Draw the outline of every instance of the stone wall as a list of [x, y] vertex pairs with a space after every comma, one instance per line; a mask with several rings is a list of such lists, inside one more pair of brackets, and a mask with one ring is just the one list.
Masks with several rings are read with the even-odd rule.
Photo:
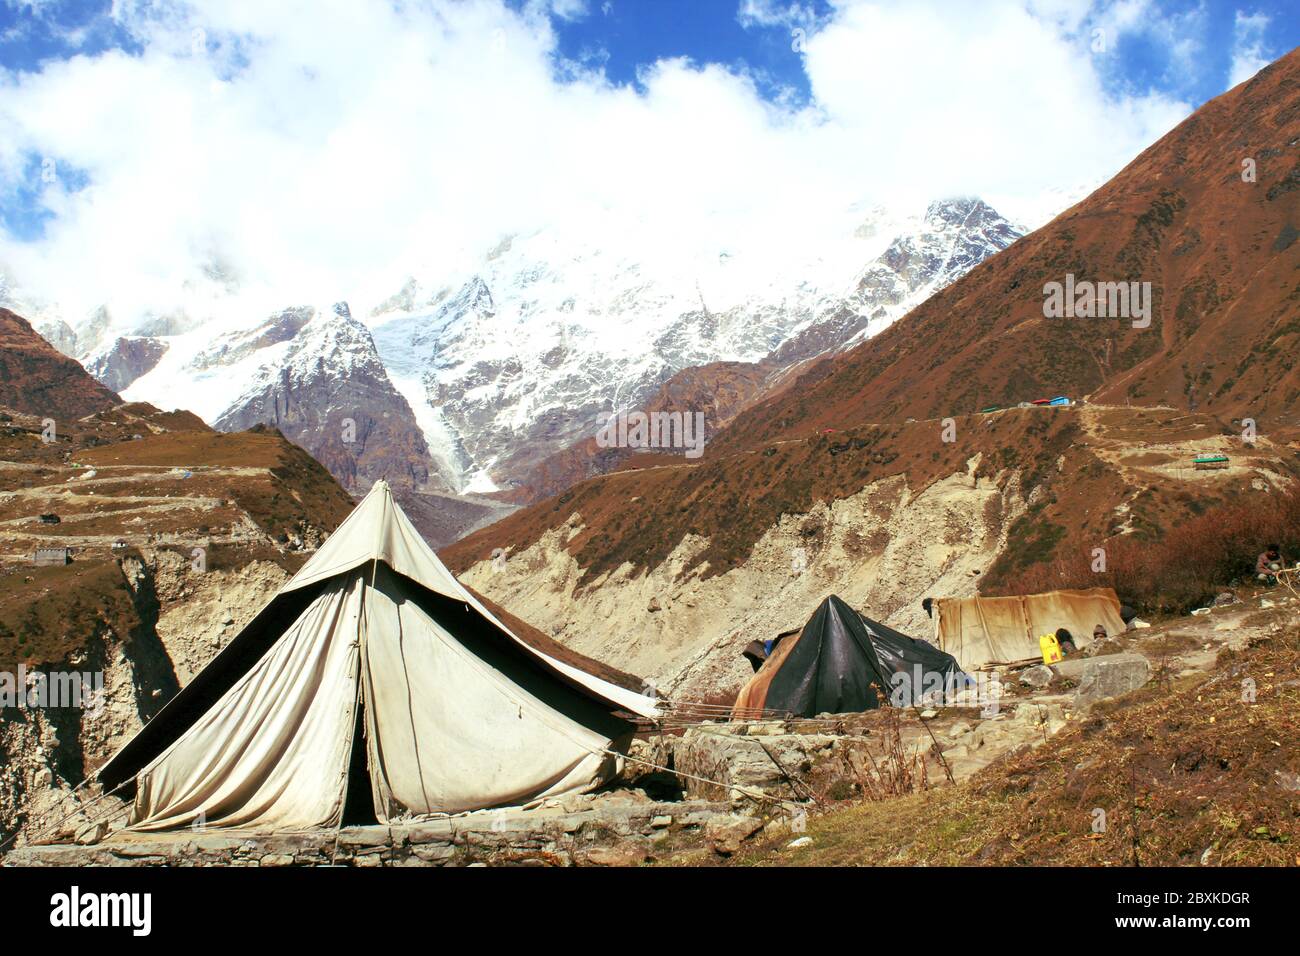
[[[649, 862], [685, 845], [702, 843], [708, 834], [725, 831], [717, 822], [735, 823], [726, 804], [697, 801], [662, 803], [621, 800], [611, 795], [585, 810], [551, 809], [490, 811], [419, 824], [343, 828], [337, 835], [328, 829], [299, 834], [262, 834], [231, 831], [185, 832], [153, 835], [117, 833], [95, 846], [49, 845], [17, 848], [4, 859], [5, 866], [324, 866], [334, 864], [358, 867], [504, 865], [560, 866], [631, 865]], [[761, 820], [750, 831], [762, 828]]]

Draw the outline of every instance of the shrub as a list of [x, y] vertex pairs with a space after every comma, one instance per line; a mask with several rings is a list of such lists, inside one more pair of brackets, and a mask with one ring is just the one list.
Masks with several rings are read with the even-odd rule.
[[1293, 562], [1300, 556], [1300, 492], [1291, 491], [1253, 496], [1245, 500], [1217, 507], [1166, 530], [1157, 541], [1118, 536], [1105, 543], [1106, 571], [1094, 572], [1092, 548], [1076, 541], [1075, 547], [1057, 548], [1058, 558], [1025, 566], [989, 593], [1034, 593], [1062, 588], [1113, 587], [1122, 602], [1142, 612], [1185, 612], [1208, 603], [1223, 588], [1252, 576], [1256, 557], [1268, 543], [1279, 543], [1284, 557]]

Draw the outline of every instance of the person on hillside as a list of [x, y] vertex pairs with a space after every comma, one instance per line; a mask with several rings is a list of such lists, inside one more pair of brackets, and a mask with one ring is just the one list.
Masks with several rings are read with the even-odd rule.
[[1106, 640], [1108, 636], [1106, 629], [1102, 624], [1095, 625], [1092, 637], [1094, 643], [1098, 643]]
[[1258, 556], [1255, 570], [1258, 581], [1270, 587], [1276, 585], [1277, 581], [1276, 573], [1282, 569], [1283, 563], [1278, 544], [1269, 544], [1266, 549]]
[[1077, 652], [1077, 648], [1072, 635], [1068, 629], [1060, 628], [1055, 634], [1063, 656], [1068, 656]]

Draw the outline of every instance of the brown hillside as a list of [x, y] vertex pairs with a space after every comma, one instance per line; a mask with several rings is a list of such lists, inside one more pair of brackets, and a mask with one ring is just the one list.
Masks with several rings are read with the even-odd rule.
[[468, 588], [480, 602], [517, 636], [535, 648], [556, 659], [583, 670], [617, 686], [642, 693], [645, 683], [643, 679], [582, 654], [558, 642], [527, 622], [519, 618], [474, 589]]
[[[273, 540], [315, 528], [319, 534], [333, 529], [352, 508], [352, 500], [317, 462], [274, 430], [261, 428], [238, 434], [218, 434], [187, 413], [162, 413], [146, 405], [124, 406], [73, 422], [51, 442], [41, 441], [39, 418], [0, 410], [0, 542], [6, 546], [0, 560], [27, 560], [31, 547], [69, 545], [83, 557], [110, 555], [109, 547], [116, 539], [138, 546], [194, 537], [238, 539], [252, 545], [258, 537]], [[59, 524], [39, 524], [39, 514], [59, 514]]]
[[114, 393], [91, 377], [76, 361], [59, 352], [34, 331], [27, 321], [9, 310], [0, 308], [0, 404], [31, 414], [56, 419], [56, 429], [67, 419], [74, 419], [110, 408], [121, 401]]
[[[1300, 175], [1300, 51], [1293, 51], [1249, 81], [1210, 102], [1130, 163], [1121, 173], [1082, 202], [988, 261], [858, 349], [817, 364], [783, 395], [743, 413], [715, 442], [719, 453], [866, 422], [947, 416], [1062, 394], [1116, 404], [1162, 405], [1254, 418], [1263, 430], [1293, 415], [1300, 386]], [[1149, 329], [1134, 328], [1129, 318], [1044, 318], [1044, 285], [1064, 281], [1069, 272], [1080, 281], [1150, 281], [1154, 305]], [[1244, 159], [1254, 160], [1257, 182], [1242, 182]]]
[[[956, 442], [942, 442], [940, 420], [866, 426], [777, 442], [761, 449], [707, 457], [698, 465], [675, 463], [619, 472], [582, 482], [558, 497], [520, 511], [444, 549], [441, 556], [458, 572], [489, 558], [497, 547], [516, 554], [579, 514], [581, 529], [566, 542], [590, 581], [629, 562], [636, 569], [657, 567], [689, 533], [709, 539], [697, 561], [706, 577], [743, 565], [756, 541], [785, 514], [805, 513], [815, 501], [833, 501], [851, 496], [871, 482], [902, 475], [915, 495], [939, 478], [972, 469], [976, 483], [1017, 472], [1021, 491], [1035, 503], [1011, 534], [1008, 550], [993, 570], [1003, 582], [1023, 568], [1052, 556], [1065, 538], [1097, 545], [1120, 532], [1154, 539], [1166, 527], [1211, 506], [1238, 498], [1251, 490], [1257, 467], [1294, 475], [1291, 453], [1267, 440], [1243, 449], [1232, 424], [1208, 416], [1183, 414], [1174, 410], [1078, 406], [1064, 409], [1029, 408], [955, 418]], [[1195, 454], [1231, 451], [1234, 466], [1223, 471], [1200, 473], [1190, 467]], [[863, 556], [877, 549], [879, 542], [861, 541]], [[1114, 504], [1131, 499], [1121, 517]], [[808, 528], [806, 534], [814, 540], [820, 529]]]
[[[768, 393], [772, 380], [781, 370], [758, 363], [736, 362], [718, 362], [681, 370], [663, 384], [642, 411], [651, 414], [658, 412], [705, 413], [705, 439], [710, 440], [743, 410]], [[546, 458], [532, 469], [522, 484], [496, 497], [518, 504], [530, 504], [561, 493], [583, 479], [620, 470], [646, 467], [658, 463], [663, 453], [622, 448], [601, 448], [594, 435]]]
[[[54, 663], [77, 651], [99, 621], [123, 635], [144, 626], [123, 576], [123, 563], [168, 550], [189, 564], [194, 547], [204, 549], [207, 570], [241, 570], [256, 562], [272, 562], [292, 574], [356, 504], [321, 464], [275, 429], [260, 425], [243, 433], [218, 433], [187, 411], [163, 412], [139, 402], [73, 421], [50, 442], [41, 441], [40, 418], [0, 408], [0, 601], [0, 652], [10, 647], [10, 658], [35, 663]], [[547, 636], [495, 604], [489, 605], [517, 634], [542, 649], [619, 684], [640, 689], [640, 680], [562, 648]], [[68, 547], [73, 561], [67, 566], [33, 567], [30, 559], [36, 548]], [[40, 515], [58, 515], [58, 524], [43, 524]]]

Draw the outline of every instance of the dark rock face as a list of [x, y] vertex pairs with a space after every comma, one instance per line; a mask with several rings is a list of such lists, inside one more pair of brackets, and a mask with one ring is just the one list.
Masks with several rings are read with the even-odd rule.
[[110, 348], [89, 362], [86, 370], [99, 381], [115, 391], [121, 392], [156, 366], [168, 349], [167, 343], [152, 337], [119, 337]]
[[361, 491], [381, 476], [398, 488], [423, 487], [429, 480], [429, 450], [408, 403], [393, 387], [378, 356], [368, 330], [353, 318], [344, 302], [326, 316], [309, 309], [287, 310], [249, 337], [222, 345], [224, 358], [279, 341], [293, 340], [281, 360], [262, 369], [250, 388], [233, 403], [214, 424], [221, 431], [240, 431], [259, 423], [271, 425], [315, 456], [348, 490]]
[[118, 396], [108, 388], [96, 381], [74, 360], [61, 353], [35, 332], [28, 322], [9, 310], [0, 308], [0, 404], [26, 413], [55, 419], [76, 418], [106, 410], [120, 403]]
[[476, 530], [504, 517], [515, 510], [514, 506], [487, 499], [431, 493], [399, 488], [394, 492], [404, 511], [427, 542], [435, 549], [448, 545]]

